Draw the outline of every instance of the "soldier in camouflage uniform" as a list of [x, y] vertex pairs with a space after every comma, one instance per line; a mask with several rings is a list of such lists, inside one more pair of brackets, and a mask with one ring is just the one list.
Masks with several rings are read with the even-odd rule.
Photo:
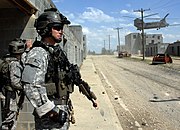
[[1, 86], [3, 90], [5, 97], [5, 102], [6, 103], [2, 104], [2, 124], [1, 129], [4, 130], [15, 130], [16, 128], [18, 112], [17, 95], [21, 90], [22, 92], [21, 76], [23, 67], [22, 66], [20, 62], [20, 59], [21, 55], [24, 51], [25, 47], [25, 43], [20, 39], [14, 39], [9, 45], [9, 50], [10, 56], [9, 54], [4, 57], [4, 61], [1, 65], [0, 69], [1, 69]]
[[[92, 98], [90, 88], [87, 83], [86, 83], [80, 79], [80, 75], [78, 69], [76, 69], [77, 66], [71, 65], [61, 49], [58, 43], [60, 43], [62, 39], [63, 35], [63, 28], [65, 24], [70, 24], [70, 21], [64, 16], [60, 13], [55, 8], [51, 8], [44, 11], [36, 20], [34, 25], [38, 33], [42, 37], [41, 41], [35, 41], [31, 49], [27, 54], [26, 57], [24, 70], [22, 76], [22, 80], [24, 88], [24, 91], [28, 100], [29, 100], [35, 109], [33, 113], [35, 121], [35, 130], [69, 130], [69, 115], [70, 103], [69, 94], [73, 92], [73, 88], [74, 84], [83, 86], [82, 84], [86, 85], [87, 90], [83, 89], [80, 91], [84, 94], [86, 93], [91, 101], [97, 98]], [[72, 80], [71, 75], [79, 79]], [[70, 68], [75, 68], [75, 74], [73, 69], [71, 72]]]
[[[61, 13], [57, 12], [57, 9], [51, 8], [52, 9], [48, 9], [37, 18], [35, 22], [35, 26], [39, 35], [42, 37], [41, 41], [35, 41], [31, 49], [26, 56], [25, 67], [22, 76], [22, 81], [24, 85], [24, 91], [28, 100], [30, 101], [34, 108], [35, 108], [33, 113], [35, 121], [35, 129], [38, 130], [49, 130], [53, 129], [60, 130], [67, 130], [69, 127], [68, 114], [68, 109], [67, 105], [60, 105], [51, 100], [48, 96], [46, 88], [48, 86], [53, 87], [55, 86], [54, 79], [54, 70], [53, 61], [51, 53], [50, 55], [50, 50], [53, 49], [54, 44], [57, 43], [61, 42], [61, 38], [63, 34], [63, 28], [64, 24], [68, 24], [70, 23]], [[48, 46], [51, 49], [47, 50]]]

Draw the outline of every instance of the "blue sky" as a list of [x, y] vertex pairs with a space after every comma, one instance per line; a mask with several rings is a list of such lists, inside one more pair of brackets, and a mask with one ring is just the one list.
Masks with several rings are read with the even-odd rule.
[[[105, 42], [105, 48], [109, 50], [109, 34], [110, 36], [110, 49], [115, 50], [118, 43], [117, 38], [117, 32], [114, 28], [120, 27], [124, 28], [120, 30], [120, 43], [121, 45], [125, 44], [125, 35], [132, 33], [140, 33], [140, 31], [136, 29], [133, 24], [133, 19], [140, 17], [140, 12], [134, 12], [135, 10], [146, 9], [151, 9], [148, 11], [144, 11], [144, 15], [154, 14], [155, 13], [159, 13], [156, 15], [148, 18], [162, 18], [168, 13], [167, 21], [170, 25], [175, 24], [180, 24], [180, 0], [52, 0], [60, 12], [64, 14], [70, 20], [72, 25], [81, 25], [83, 28], [83, 32], [87, 37], [87, 44], [88, 50], [94, 51], [100, 53], [103, 47]], [[153, 29], [149, 29], [145, 30], [145, 33], [150, 34], [154, 33], [157, 34], [163, 34], [164, 42], [174, 42], [180, 39], [180, 26], [168, 26], [170, 27], [162, 28], [159, 30]], [[145, 22], [150, 22], [156, 20], [149, 20], [145, 19]], [[128, 16], [130, 17], [123, 17]]]

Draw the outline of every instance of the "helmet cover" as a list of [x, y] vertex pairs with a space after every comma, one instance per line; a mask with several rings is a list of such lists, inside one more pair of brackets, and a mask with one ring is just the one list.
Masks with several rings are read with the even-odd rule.
[[15, 39], [9, 43], [9, 47], [8, 50], [9, 48], [9, 53], [14, 54], [22, 54], [25, 50], [25, 40], [23, 40], [21, 39], [17, 38]]

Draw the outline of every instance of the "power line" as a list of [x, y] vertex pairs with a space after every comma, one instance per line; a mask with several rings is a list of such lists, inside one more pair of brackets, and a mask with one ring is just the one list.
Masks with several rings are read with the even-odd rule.
[[[171, 0], [170, 0], [165, 3], [161, 5], [157, 6], [157, 3], [154, 8], [152, 4], [152, 8], [151, 9], [155, 10], [161, 8], [162, 8], [167, 5], [171, 2], [173, 1]], [[162, 4], [162, 1], [161, 2]]]
[[151, 9], [155, 10], [159, 9], [163, 9], [161, 8], [166, 9], [168, 7], [177, 6], [180, 2], [180, 1], [175, 1], [177, 2], [170, 0], [165, 3], [161, 5], [153, 7], [154, 6], [153, 4]]

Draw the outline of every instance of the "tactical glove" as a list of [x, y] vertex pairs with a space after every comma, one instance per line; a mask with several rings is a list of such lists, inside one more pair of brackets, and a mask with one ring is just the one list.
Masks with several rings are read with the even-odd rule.
[[67, 117], [67, 113], [64, 111], [60, 109], [56, 106], [51, 110], [51, 111], [47, 113], [50, 119], [54, 121], [54, 122], [58, 122], [63, 126], [66, 121]]
[[57, 122], [59, 117], [59, 108], [55, 106], [52, 110], [47, 113], [48, 117], [55, 122]]

